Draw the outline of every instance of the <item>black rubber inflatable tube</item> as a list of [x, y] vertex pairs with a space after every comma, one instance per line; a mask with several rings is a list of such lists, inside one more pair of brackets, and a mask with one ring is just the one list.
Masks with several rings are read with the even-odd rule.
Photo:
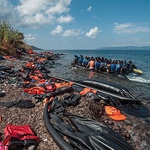
[[88, 80], [85, 80], [81, 81], [81, 85], [82, 84], [98, 87], [103, 88], [110, 91], [118, 93], [122, 90], [120, 89], [115, 87], [109, 84], [109, 85], [105, 83], [93, 81]]
[[54, 126], [50, 123], [49, 119], [48, 106], [53, 102], [50, 102], [46, 103], [46, 104], [44, 108], [44, 116], [43, 114], [44, 118], [44, 123], [46, 127], [47, 130], [52, 138], [56, 143], [58, 147], [62, 150], [74, 150], [74, 148], [61, 137], [53, 127]]
[[101, 94], [105, 94], [111, 96], [112, 96], [121, 100], [128, 101], [139, 101], [136, 99], [134, 99], [126, 97], [119, 95], [118, 95], [114, 93], [108, 92], [103, 90], [99, 90], [95, 88], [92, 89], [97, 90], [98, 94], [103, 93]]
[[102, 82], [92, 81], [88, 80], [90, 81], [87, 80], [83, 81], [80, 83], [86, 85], [97, 88], [101, 88], [105, 90], [106, 88], [106, 90], [114, 93], [115, 92], [117, 94], [121, 94], [121, 92], [124, 93], [124, 94], [129, 96], [133, 99], [135, 99], [135, 97], [124, 88], [121, 88], [113, 86], [113, 85]]
[[[86, 85], [72, 81], [74, 84], [82, 87], [92, 88], [92, 89], [97, 91], [97, 92], [105, 94], [111, 96], [115, 97], [121, 100], [130, 101], [140, 101], [134, 98], [131, 98], [123, 96], [119, 94], [110, 92], [110, 91], [103, 90], [93, 87], [92, 87], [88, 85]], [[56, 79], [68, 82], [71, 82], [69, 80], [56, 77], [52, 77], [55, 78], [56, 78]]]

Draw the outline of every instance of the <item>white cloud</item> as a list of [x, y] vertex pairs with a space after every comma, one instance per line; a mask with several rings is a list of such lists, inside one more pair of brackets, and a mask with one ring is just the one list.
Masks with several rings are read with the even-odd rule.
[[[85, 32], [81, 31], [81, 29], [78, 29], [76, 30], [76, 29], [68, 29], [68, 30], [66, 30], [63, 32], [63, 27], [59, 25], [54, 30], [52, 30], [52, 32], [50, 33], [51, 35], [61, 34], [61, 32], [63, 37], [71, 37], [72, 36], [73, 37], [73, 36], [77, 36], [83, 34]], [[63, 33], [62, 32], [63, 32]]]
[[47, 8], [47, 4], [49, 3], [45, 3], [48, 1], [46, 0], [41, 1], [43, 0], [31, 0], [33, 1], [29, 0], [27, 0], [23, 1], [25, 0], [20, 0], [20, 5], [17, 6], [16, 9], [21, 16], [23, 17], [24, 16], [29, 16], [34, 14], [39, 13], [43, 10], [44, 10]]
[[37, 39], [37, 35], [33, 35], [30, 33], [31, 34], [27, 34], [23, 35], [25, 36], [25, 41], [28, 42], [32, 41]]
[[40, 12], [49, 15], [61, 14], [62, 13], [67, 12], [71, 9], [68, 8], [69, 4], [70, 6], [71, 0], [31, 0], [33, 1], [29, 0], [20, 0], [20, 5], [16, 7], [17, 11], [22, 15], [20, 16], [28, 15], [26, 16], [31, 15], [32, 15]]
[[51, 35], [54, 35], [62, 33], [63, 29], [63, 27], [59, 25], [51, 32]]
[[33, 25], [33, 24], [38, 26], [39, 25], [49, 23], [53, 23], [59, 16], [56, 15], [63, 13], [70, 11], [69, 10], [68, 6], [69, 7], [71, 0], [37, 0], [29, 0], [23, 1], [25, 0], [21, 0], [21, 3], [16, 9], [21, 16], [23, 20], [24, 24], [29, 24]]
[[71, 9], [68, 8], [69, 4], [70, 6], [71, 0], [50, 0], [54, 2], [50, 3], [52, 4], [51, 7], [48, 8], [47, 13], [50, 14], [60, 14], [66, 12], [67, 12]]
[[91, 11], [92, 10], [92, 6], [89, 6], [87, 9], [87, 11]]
[[46, 18], [43, 14], [38, 13], [33, 16], [29, 16], [27, 18], [25, 15], [24, 20], [24, 26], [25, 24], [28, 25], [29, 24], [33, 26], [33, 27], [37, 27], [43, 24], [44, 23], [48, 23], [47, 19]]
[[114, 23], [115, 27], [115, 30], [119, 30], [126, 29], [126, 28], [134, 26], [133, 24], [129, 23], [122, 24]]
[[94, 27], [96, 28], [90, 29], [90, 31], [86, 33], [86, 36], [93, 39], [97, 37], [95, 36], [100, 32], [101, 32], [98, 27]]
[[66, 16], [62, 16], [57, 19], [58, 22], [61, 23], [65, 23], [63, 22], [68, 23], [74, 20], [74, 18], [72, 16], [68, 15]]
[[73, 36], [77, 36], [83, 34], [84, 32], [79, 29], [78, 30], [72, 29], [70, 30], [68, 30], [64, 31], [63, 36], [66, 37]]
[[114, 30], [113, 28], [114, 33], [121, 34], [128, 34], [139, 33], [150, 32], [150, 27], [144, 27], [135, 25], [137, 24], [126, 23], [122, 24], [114, 23]]
[[7, 20], [5, 19], [10, 20], [16, 19], [14, 18], [15, 16], [15, 11], [13, 5], [11, 4], [12, 3], [6, 0], [0, 0], [0, 20]]
[[[67, 14], [70, 10], [69, 6], [70, 6], [72, 0], [29, 0], [20, 0], [17, 6], [12, 6], [13, 2], [12, 2], [9, 0], [0, 0], [0, 19], [4, 19], [10, 21], [10, 23], [17, 25], [21, 27], [28, 27], [37, 28], [43, 25], [47, 24], [51, 24], [55, 22], [57, 22], [57, 18], [60, 22], [64, 22], [67, 23], [73, 20], [74, 18], [70, 15], [68, 15], [65, 17], [64, 18], [66, 12]], [[64, 16], [61, 17], [62, 13]]]

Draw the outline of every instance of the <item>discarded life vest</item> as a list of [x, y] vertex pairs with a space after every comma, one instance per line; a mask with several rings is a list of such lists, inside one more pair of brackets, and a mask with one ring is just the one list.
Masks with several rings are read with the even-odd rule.
[[45, 79], [41, 79], [36, 83], [39, 84], [45, 84], [46, 80]]
[[0, 150], [5, 150], [5, 148], [2, 142], [0, 140]]
[[30, 78], [37, 81], [41, 79], [36, 75], [31, 75]]
[[12, 57], [8, 56], [2, 56], [6, 59], [10, 59]]
[[48, 92], [52, 92], [56, 90], [56, 88], [55, 84], [51, 83], [52, 84], [47, 84], [46, 87], [46, 91]]
[[28, 54], [38, 54], [36, 52], [31, 49], [29, 49], [28, 52]]
[[41, 94], [45, 94], [45, 89], [42, 87], [34, 87], [32, 88], [25, 88], [24, 91], [25, 93], [32, 94], [39, 94], [37, 95]]
[[4, 137], [5, 135], [5, 140], [3, 142], [4, 145], [9, 145], [11, 140], [11, 139], [15, 138], [22, 141], [25, 140], [30, 140], [28, 139], [33, 140], [35, 140], [37, 144], [38, 142], [39, 144], [39, 137], [36, 136], [33, 132], [29, 126], [30, 125], [16, 126], [18, 125], [7, 124], [4, 130], [4, 135], [5, 133]]
[[46, 58], [41, 58], [37, 60], [39, 61], [37, 62], [41, 62], [40, 63], [46, 60]]
[[28, 62], [28, 64], [27, 62], [25, 66], [28, 68], [35, 68], [36, 67], [34, 63], [32, 62]]
[[84, 88], [83, 91], [80, 92], [80, 95], [84, 95], [90, 92], [91, 92], [95, 94], [98, 92], [90, 88]]
[[121, 114], [120, 110], [112, 106], [105, 106], [105, 110], [106, 112], [109, 116], [111, 118], [114, 120], [121, 121], [121, 120], [125, 120], [126, 118], [126, 116], [122, 115], [124, 114]]
[[63, 82], [59, 83], [54, 83], [57, 89], [58, 88], [65, 87], [68, 86], [66, 87], [70, 86], [69, 87], [73, 85], [75, 83], [71, 82]]

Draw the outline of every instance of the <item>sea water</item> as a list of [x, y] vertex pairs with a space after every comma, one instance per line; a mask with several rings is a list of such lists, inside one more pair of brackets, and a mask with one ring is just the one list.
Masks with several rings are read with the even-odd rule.
[[65, 65], [68, 61], [69, 63], [74, 60], [74, 55], [75, 55], [81, 56], [80, 55], [86, 56], [84, 55], [88, 56], [99, 57], [97, 56], [104, 57], [109, 59], [122, 60], [126, 60], [127, 62], [131, 60], [137, 67], [139, 69], [143, 71], [142, 77], [136, 74], [131, 74], [133, 75], [128, 77], [128, 78], [135, 81], [140, 82], [150, 83], [150, 50], [116, 50], [62, 50], [60, 51], [54, 51], [56, 54], [56, 52], [58, 53], [67, 54], [67, 56], [64, 61], [66, 60]]
[[[107, 81], [123, 85], [135, 95], [139, 98], [144, 99], [150, 100], [150, 54], [150, 50], [54, 50], [56, 51], [49, 50], [52, 52], [62, 54], [60, 59], [56, 61], [56, 67], [51, 69], [51, 75], [61, 77], [67, 79], [78, 80], [88, 78], [94, 78], [102, 80], [107, 80]], [[81, 55], [86, 56], [84, 55], [91, 57], [91, 56], [96, 57], [103, 57], [109, 59], [122, 60], [131, 61], [135, 64], [137, 68], [143, 71], [143, 74], [141, 75], [133, 73], [127, 76], [128, 80], [110, 75], [102, 74], [98, 73], [98, 74], [91, 71], [87, 71], [83, 69], [82, 70], [74, 69], [71, 68], [71, 63], [74, 59], [74, 55], [78, 55], [79, 56]]]

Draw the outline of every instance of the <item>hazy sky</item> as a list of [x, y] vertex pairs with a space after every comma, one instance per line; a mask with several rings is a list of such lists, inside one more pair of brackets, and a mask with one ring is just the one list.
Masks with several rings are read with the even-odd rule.
[[14, 28], [25, 34], [25, 40], [28, 44], [33, 45], [46, 50], [63, 49], [96, 49], [101, 47], [124, 46], [150, 46], [150, 0], [0, 0], [0, 20], [8, 20]]

